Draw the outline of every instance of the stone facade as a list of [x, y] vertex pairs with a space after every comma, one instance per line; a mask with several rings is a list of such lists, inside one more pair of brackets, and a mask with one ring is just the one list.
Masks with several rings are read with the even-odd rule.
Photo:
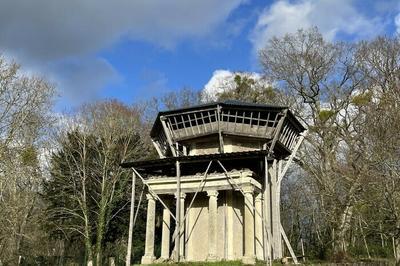
[[[182, 261], [203, 261], [236, 260], [240, 259], [247, 264], [254, 264], [256, 258], [264, 259], [264, 242], [262, 216], [263, 203], [262, 199], [261, 184], [253, 177], [254, 173], [250, 171], [234, 171], [229, 173], [234, 181], [229, 180], [224, 174], [210, 174], [194, 200], [193, 198], [202, 179], [197, 176], [182, 176], [181, 181], [182, 193], [181, 197], [182, 217], [186, 217], [181, 232], [181, 244], [180, 251]], [[154, 254], [155, 198], [149, 194], [146, 233], [146, 241], [145, 254], [142, 259], [142, 264], [149, 264], [156, 260]], [[167, 201], [175, 198], [176, 178], [160, 177], [152, 177], [146, 181], [152, 191]], [[171, 219], [169, 211], [164, 207], [163, 214], [161, 260], [167, 260], [173, 254], [169, 253], [171, 242], [171, 237], [170, 227]], [[242, 191], [238, 191], [232, 186], [232, 182], [236, 183]], [[189, 206], [193, 199], [193, 203], [190, 207]]]
[[[147, 199], [148, 204], [145, 253], [141, 260], [144, 265], [156, 261], [154, 252], [156, 204], [163, 205], [162, 221], [161, 256], [157, 260], [192, 261], [241, 260], [247, 264], [254, 264], [256, 260], [282, 259], [282, 235], [294, 261], [297, 260], [280, 224], [280, 183], [304, 137], [305, 129], [287, 107], [230, 101], [224, 101], [185, 108], [161, 112], [157, 116], [150, 135], [160, 159], [122, 163], [123, 167], [136, 169], [146, 173], [146, 178], [141, 177], [149, 192]], [[215, 163], [205, 179], [204, 169], [208, 163]], [[180, 226], [180, 232], [171, 232], [171, 225]], [[174, 208], [180, 204], [180, 209]], [[177, 222], [174, 217], [180, 217]]]

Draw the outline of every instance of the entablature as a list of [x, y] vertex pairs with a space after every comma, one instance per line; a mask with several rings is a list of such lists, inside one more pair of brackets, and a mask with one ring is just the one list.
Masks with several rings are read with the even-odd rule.
[[[255, 178], [255, 174], [251, 171], [233, 171], [229, 172], [229, 177], [224, 173], [209, 173], [203, 182], [203, 176], [201, 175], [181, 176], [180, 185], [181, 183], [181, 193], [187, 193], [204, 192], [210, 190], [214, 190], [218, 191], [223, 190], [237, 190], [238, 187], [242, 189], [252, 189], [256, 192], [260, 192], [262, 190], [262, 186]], [[150, 190], [157, 194], [172, 194], [176, 193], [177, 181], [176, 177], [156, 176], [151, 176], [144, 182], [149, 186]]]

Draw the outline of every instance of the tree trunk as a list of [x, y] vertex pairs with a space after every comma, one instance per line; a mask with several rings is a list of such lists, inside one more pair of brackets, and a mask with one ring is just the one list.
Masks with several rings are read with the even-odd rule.
[[394, 252], [396, 256], [395, 255], [396, 265], [400, 265], [400, 239], [399, 237], [395, 237], [394, 242], [395, 246], [394, 244]]
[[86, 236], [88, 237], [85, 237], [85, 246], [87, 257], [87, 265], [92, 265], [93, 258], [92, 254], [92, 250], [90, 237]]
[[347, 251], [348, 242], [346, 238], [346, 234], [350, 228], [351, 224], [351, 221], [353, 213], [353, 206], [349, 203], [348, 203], [345, 208], [341, 216], [340, 223], [339, 227], [337, 231], [337, 238], [335, 239], [336, 243], [335, 246], [337, 250], [336, 251], [348, 252]]
[[363, 240], [366, 250], [369, 260], [371, 257], [369, 250], [368, 243], [367, 245], [366, 237], [363, 231], [362, 222], [361, 224], [361, 219], [359, 216], [359, 222], [360, 232], [362, 236]]
[[87, 258], [87, 265], [92, 265], [93, 257], [92, 253], [91, 236], [91, 227], [89, 223], [87, 213], [85, 209], [84, 208], [85, 226], [85, 238], [84, 242], [86, 251]]
[[96, 265], [98, 266], [102, 265], [102, 243], [104, 234], [105, 226], [106, 205], [102, 200], [100, 207], [101, 208], [99, 213], [98, 222], [97, 232], [96, 239]]

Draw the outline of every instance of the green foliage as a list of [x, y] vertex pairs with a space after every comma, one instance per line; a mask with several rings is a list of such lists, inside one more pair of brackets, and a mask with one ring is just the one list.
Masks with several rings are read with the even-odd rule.
[[336, 111], [330, 110], [321, 110], [318, 115], [318, 117], [321, 122], [325, 122], [329, 120], [330, 118], [334, 117], [336, 113], [334, 112]]
[[21, 153], [21, 160], [24, 165], [37, 165], [37, 153], [36, 149], [32, 146], [28, 146], [23, 149]]
[[275, 102], [278, 94], [276, 90], [273, 87], [265, 85], [265, 83], [259, 81], [245, 74], [236, 74], [234, 78], [234, 83], [231, 88], [217, 94], [217, 98], [220, 100], [238, 100], [248, 102], [258, 103], [262, 103]]
[[371, 102], [372, 98], [372, 93], [371, 91], [367, 91], [369, 92], [359, 94], [352, 97], [351, 102], [355, 105], [359, 107], [364, 106]]
[[[126, 254], [121, 254], [124, 249], [129, 217], [129, 199], [131, 179], [131, 173], [121, 168], [119, 164], [123, 161], [139, 160], [147, 157], [149, 152], [140, 135], [133, 128], [136, 122], [130, 118], [132, 114], [119, 106], [112, 102], [111, 106], [102, 106], [96, 107], [93, 113], [87, 112], [89, 124], [93, 129], [82, 131], [78, 129], [60, 135], [59, 149], [52, 154], [50, 164], [51, 178], [45, 181], [43, 187], [43, 197], [48, 205], [48, 227], [54, 237], [59, 237], [81, 242], [86, 249], [86, 257], [94, 257], [94, 254], [100, 254], [100, 264], [102, 257], [111, 256], [122, 259]], [[138, 226], [142, 230], [141, 235], [143, 235], [143, 227]]]

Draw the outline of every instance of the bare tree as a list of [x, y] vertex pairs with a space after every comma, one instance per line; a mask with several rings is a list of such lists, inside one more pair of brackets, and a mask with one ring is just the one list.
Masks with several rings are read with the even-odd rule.
[[281, 38], [272, 38], [259, 55], [266, 75], [275, 81], [279, 87], [290, 95], [296, 96], [302, 100], [300, 104], [303, 110], [297, 110], [310, 130], [302, 156], [303, 167], [314, 180], [317, 190], [314, 191], [319, 199], [319, 211], [323, 214], [318, 218], [323, 220], [322, 224], [326, 226], [324, 230], [326, 236], [325, 243], [331, 238], [335, 245], [335, 249], [346, 251], [347, 243], [345, 235], [349, 228], [358, 191], [362, 182], [362, 176], [363, 167], [357, 161], [360, 143], [354, 124], [359, 115], [352, 107], [351, 99], [354, 93], [362, 89], [365, 84], [362, 73], [357, 66], [356, 53], [356, 46], [348, 43], [332, 43], [325, 41], [316, 28], [301, 30], [294, 34], [288, 34]]
[[16, 263], [24, 254], [21, 250], [22, 243], [34, 245], [34, 240], [39, 236], [35, 233], [40, 229], [37, 225], [40, 214], [37, 193], [43, 177], [43, 169], [40, 161], [42, 146], [46, 131], [51, 122], [49, 111], [52, 105], [52, 99], [54, 95], [54, 87], [43, 79], [38, 77], [21, 74], [19, 65], [0, 56], [0, 260]]
[[[359, 51], [360, 67], [363, 71], [370, 84], [363, 93], [359, 95], [355, 102], [364, 118], [360, 133], [364, 136], [366, 144], [365, 159], [369, 165], [368, 170], [363, 174], [368, 175], [372, 185], [365, 188], [367, 194], [363, 200], [369, 208], [376, 210], [373, 219], [366, 219], [366, 223], [372, 233], [380, 235], [383, 247], [385, 242], [384, 235], [394, 239], [395, 247], [395, 254], [400, 254], [400, 184], [399, 180], [400, 160], [400, 119], [399, 115], [400, 105], [400, 38], [379, 37], [374, 40], [360, 43]], [[369, 213], [365, 210], [360, 214], [368, 217]], [[396, 256], [397, 262], [400, 262], [400, 257]]]
[[47, 184], [47, 199], [53, 204], [49, 206], [49, 214], [59, 229], [68, 234], [78, 233], [82, 238], [85, 245], [88, 261], [93, 261], [97, 265], [102, 265], [102, 256], [104, 239], [110, 223], [126, 205], [118, 207], [118, 203], [127, 196], [130, 175], [119, 166], [122, 161], [138, 159], [149, 154], [149, 147], [141, 140], [139, 132], [142, 130], [138, 114], [135, 110], [115, 101], [107, 101], [83, 106], [72, 126], [63, 129], [58, 136], [59, 149], [52, 155], [52, 177]]

